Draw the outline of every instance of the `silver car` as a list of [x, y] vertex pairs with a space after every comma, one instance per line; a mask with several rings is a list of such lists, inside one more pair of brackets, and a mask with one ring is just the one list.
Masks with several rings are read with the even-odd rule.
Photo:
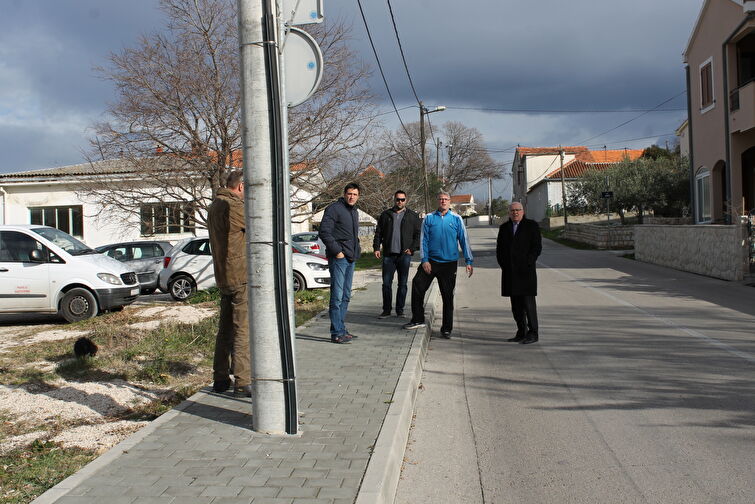
[[317, 232], [302, 232], [300, 233], [296, 233], [291, 235], [292, 242], [308, 250], [313, 253], [325, 255], [325, 244], [320, 240]]
[[112, 244], [95, 247], [97, 251], [128, 265], [137, 275], [142, 294], [152, 294], [158, 287], [158, 274], [163, 268], [163, 258], [172, 247], [168, 241], [137, 241]]

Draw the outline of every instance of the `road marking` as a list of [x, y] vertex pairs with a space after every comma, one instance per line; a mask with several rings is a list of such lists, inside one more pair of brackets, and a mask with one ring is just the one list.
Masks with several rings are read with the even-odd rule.
[[560, 270], [547, 265], [538, 259], [539, 264], [552, 271], [577, 283], [582, 286], [614, 301], [619, 304], [633, 308], [645, 315], [661, 322], [668, 326], [683, 332], [695, 338], [698, 338], [731, 354], [741, 358], [755, 365], [755, 357], [750, 354], [741, 351], [714, 338], [708, 336], [700, 332], [678, 324], [670, 320], [654, 314], [629, 302], [615, 296], [601, 289], [591, 286], [584, 282]]

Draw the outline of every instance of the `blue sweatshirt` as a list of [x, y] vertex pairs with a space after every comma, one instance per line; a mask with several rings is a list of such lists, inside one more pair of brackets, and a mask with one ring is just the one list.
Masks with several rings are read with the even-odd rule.
[[450, 210], [444, 215], [437, 210], [425, 217], [422, 227], [421, 235], [420, 256], [421, 262], [454, 262], [458, 261], [460, 244], [467, 266], [472, 264], [473, 258], [465, 226], [461, 217]]

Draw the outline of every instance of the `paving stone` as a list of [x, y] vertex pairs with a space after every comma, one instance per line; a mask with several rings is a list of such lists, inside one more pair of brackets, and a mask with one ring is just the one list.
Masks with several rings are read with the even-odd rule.
[[[301, 436], [267, 436], [251, 431], [251, 401], [234, 399], [230, 394], [201, 394], [184, 404], [166, 422], [58, 501], [64, 504], [148, 504], [152, 502], [186, 504], [353, 504], [411, 344], [405, 333], [389, 325], [376, 326], [372, 318], [366, 319], [359, 313], [372, 313], [380, 294], [380, 282], [368, 285], [368, 292], [354, 295], [348, 320], [350, 329], [365, 337], [354, 344], [341, 348], [320, 344], [328, 341], [328, 317], [319, 317], [297, 331], [297, 363]], [[341, 383], [335, 383], [333, 376], [341, 377]]]
[[300, 488], [282, 488], [277, 497], [290, 497], [294, 498], [301, 497], [316, 497], [320, 488], [310, 487], [302, 487]]

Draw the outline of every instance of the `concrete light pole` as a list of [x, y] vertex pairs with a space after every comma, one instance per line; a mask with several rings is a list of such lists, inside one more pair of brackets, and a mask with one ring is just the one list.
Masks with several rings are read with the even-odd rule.
[[420, 117], [420, 137], [421, 159], [421, 167], [424, 179], [424, 188], [425, 210], [426, 215], [429, 211], [429, 190], [426, 162], [425, 147], [426, 141], [424, 125], [424, 116], [428, 114], [445, 110], [446, 106], [437, 106], [432, 110], [428, 110], [420, 101], [419, 105]]
[[242, 103], [241, 112], [245, 195], [249, 306], [249, 330], [253, 378], [252, 397], [253, 419], [252, 428], [256, 431], [271, 434], [295, 434], [298, 429], [295, 386], [291, 361], [292, 354], [285, 278], [280, 278], [288, 271], [280, 222], [286, 217], [281, 212], [281, 187], [280, 177], [288, 177], [285, 154], [285, 137], [283, 130], [281, 90], [278, 72], [278, 56], [274, 0], [238, 0]]

